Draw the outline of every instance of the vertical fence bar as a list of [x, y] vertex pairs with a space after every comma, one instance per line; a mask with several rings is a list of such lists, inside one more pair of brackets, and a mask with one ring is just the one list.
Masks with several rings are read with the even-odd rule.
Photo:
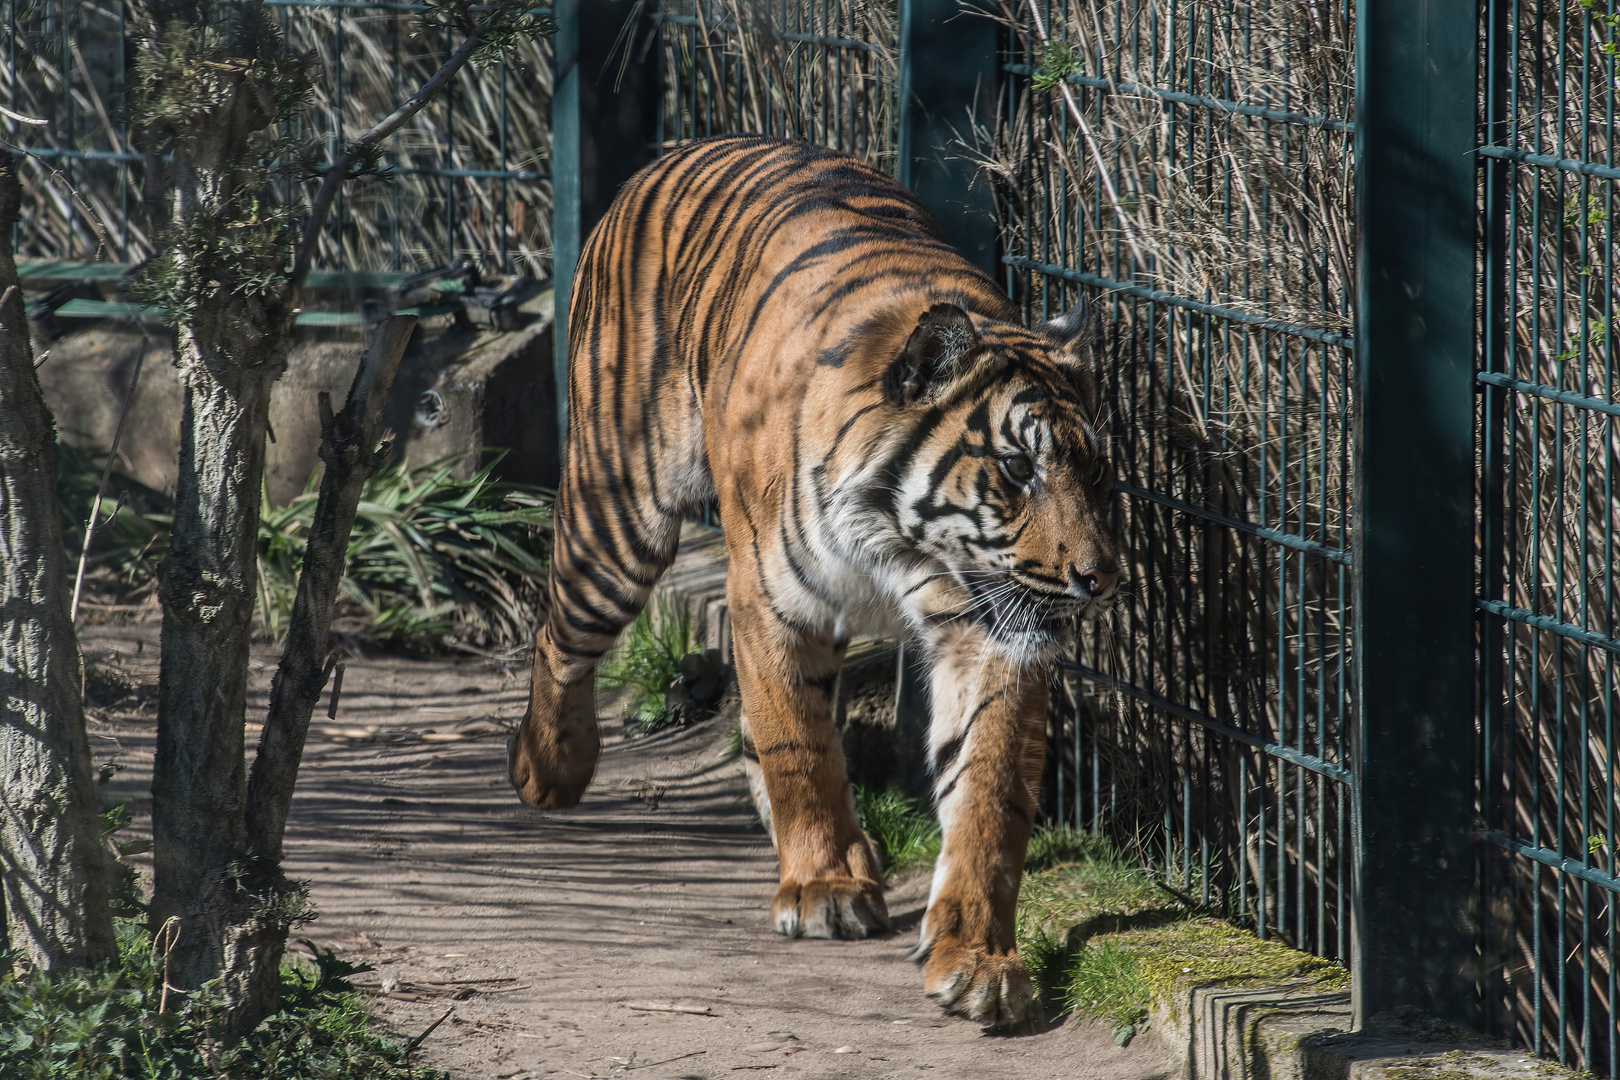
[[991, 187], [955, 144], [959, 133], [966, 134], [972, 125], [992, 126], [997, 95], [999, 30], [990, 15], [995, 5], [987, 0], [899, 0], [899, 112], [897, 178], [933, 213], [950, 243], [994, 279], [999, 276], [997, 224]]
[[[553, 372], [555, 380], [559, 455], [567, 433], [568, 311], [574, 270], [587, 236], [609, 207], [620, 186], [655, 156], [661, 98], [655, 48], [645, 48], [645, 36], [655, 32], [655, 23], [640, 18], [643, 5], [634, 0], [558, 0], [553, 9], [557, 30], [553, 40], [555, 62], [552, 119], [554, 345]], [[635, 16], [638, 25], [625, 26]]]
[[1462, 1023], [1472, 1021], [1474, 936], [1468, 913], [1473, 890], [1474, 598], [1473, 441], [1475, 186], [1476, 0], [1363, 0], [1357, 11], [1356, 129], [1358, 261], [1356, 337], [1361, 403], [1355, 575], [1360, 716], [1355, 830], [1354, 989], [1358, 1024], [1407, 1008]]

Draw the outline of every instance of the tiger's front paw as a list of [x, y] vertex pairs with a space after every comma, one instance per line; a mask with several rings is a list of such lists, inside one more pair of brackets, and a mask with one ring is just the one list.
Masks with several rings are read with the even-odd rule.
[[1037, 1005], [1030, 976], [1016, 953], [991, 954], [979, 949], [937, 941], [930, 950], [924, 972], [925, 993], [937, 1000], [947, 1013], [964, 1017], [991, 1029], [1015, 1028], [1037, 1021]]
[[519, 797], [530, 806], [542, 809], [562, 809], [577, 806], [594, 774], [600, 750], [600, 737], [596, 720], [593, 684], [589, 679], [565, 687], [546, 680], [533, 690], [529, 710], [508, 745], [509, 780]]
[[830, 877], [785, 883], [780, 888], [771, 907], [774, 926], [778, 933], [793, 937], [860, 939], [890, 930], [890, 922], [880, 882], [849, 877]]

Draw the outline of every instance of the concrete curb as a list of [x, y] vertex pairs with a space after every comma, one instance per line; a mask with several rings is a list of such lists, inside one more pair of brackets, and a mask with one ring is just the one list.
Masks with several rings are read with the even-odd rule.
[[1301, 983], [1265, 988], [1181, 986], [1155, 1012], [1152, 1031], [1182, 1062], [1182, 1080], [1505, 1080], [1509, 1078], [1573, 1078], [1579, 1074], [1520, 1050], [1510, 1050], [1480, 1041], [1436, 1041], [1432, 1033], [1402, 1034], [1398, 1029], [1376, 1034], [1352, 1032], [1350, 992]]

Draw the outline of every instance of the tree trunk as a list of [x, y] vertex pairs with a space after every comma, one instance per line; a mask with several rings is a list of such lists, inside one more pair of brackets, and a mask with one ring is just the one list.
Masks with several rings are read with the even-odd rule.
[[54, 423], [35, 378], [26, 312], [9, 243], [21, 198], [12, 155], [0, 152], [0, 865], [4, 872], [5, 938], [9, 948], [22, 950], [37, 969], [53, 970], [114, 960], [116, 953], [90, 756], [82, 708], [81, 660], [70, 615], [60, 511], [55, 492], [56, 454]]
[[[183, 398], [180, 457], [170, 550], [159, 570], [159, 589], [164, 611], [157, 743], [153, 777], [154, 882], [153, 925], [177, 919], [177, 940], [169, 956], [170, 982], [186, 991], [218, 976], [229, 1001], [243, 1001], [253, 959], [269, 940], [281, 939], [303, 912], [303, 897], [287, 888], [277, 869], [252, 860], [245, 823], [244, 720], [257, 561], [257, 536], [271, 386], [284, 370], [292, 341], [294, 312], [275, 296], [238, 292], [217, 284], [176, 329]], [[183, 161], [176, 167], [176, 221], [202, 216], [233, 180]]]

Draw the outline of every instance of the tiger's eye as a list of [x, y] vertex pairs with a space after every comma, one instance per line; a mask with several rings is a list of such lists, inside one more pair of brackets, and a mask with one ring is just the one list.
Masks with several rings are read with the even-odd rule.
[[1026, 454], [1014, 454], [1001, 458], [1001, 464], [1008, 477], [1016, 483], [1021, 485], [1027, 483], [1034, 475], [1034, 464]]

